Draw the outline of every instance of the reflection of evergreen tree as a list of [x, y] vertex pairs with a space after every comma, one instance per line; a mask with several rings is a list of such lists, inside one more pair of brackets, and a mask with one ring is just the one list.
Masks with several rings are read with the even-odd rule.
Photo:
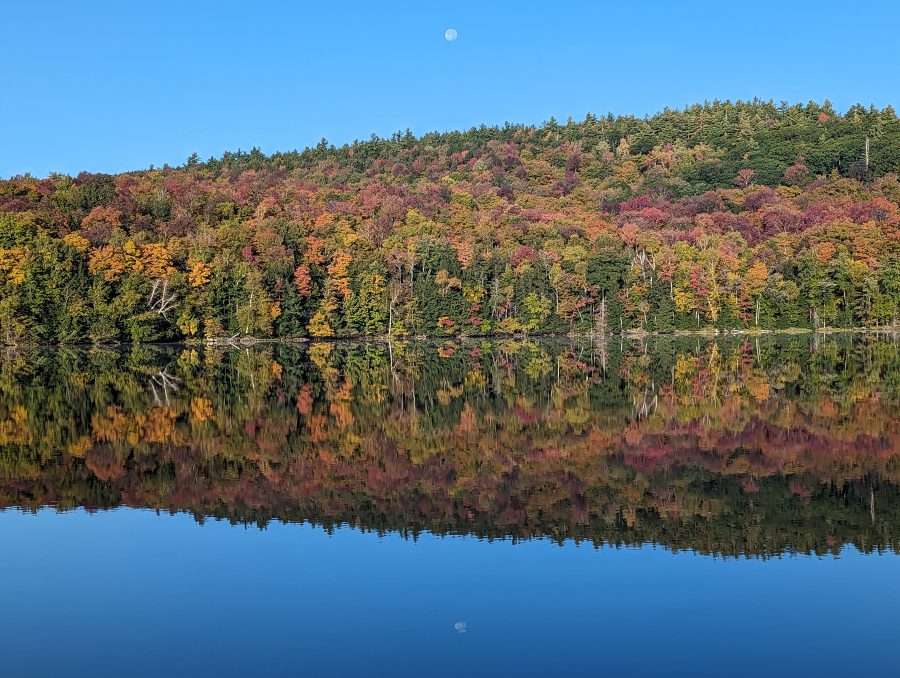
[[0, 505], [102, 508], [122, 505], [174, 510], [262, 525], [274, 519], [402, 532], [468, 533], [489, 537], [574, 539], [613, 544], [653, 543], [714, 553], [768, 555], [791, 551], [826, 553], [850, 542], [865, 550], [897, 547], [900, 539], [900, 353], [896, 343], [864, 337], [794, 337], [707, 342], [699, 339], [474, 342], [369, 344], [316, 344], [221, 352], [156, 346], [120, 351], [101, 349], [10, 353], [0, 368]]

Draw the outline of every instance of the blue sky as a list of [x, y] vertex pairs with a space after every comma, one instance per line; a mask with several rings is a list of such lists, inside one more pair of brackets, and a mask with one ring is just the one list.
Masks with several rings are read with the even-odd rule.
[[[267, 152], [305, 147], [325, 137], [335, 144], [409, 128], [417, 133], [506, 122], [538, 123], [552, 116], [581, 118], [586, 112], [646, 114], [707, 99], [762, 97], [793, 102], [829, 98], [839, 110], [855, 103], [897, 106], [900, 89], [900, 4], [892, 2], [599, 2], [541, 3], [505, 2], [185, 2], [54, 2], [1, 0], [0, 10], [0, 174], [130, 170], [165, 163], [180, 164], [195, 150], [202, 158], [256, 145]], [[443, 40], [447, 27], [458, 29], [458, 41]]]

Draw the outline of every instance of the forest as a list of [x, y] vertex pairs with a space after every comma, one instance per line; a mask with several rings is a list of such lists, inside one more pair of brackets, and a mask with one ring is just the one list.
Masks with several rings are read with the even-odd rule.
[[240, 350], [184, 346], [135, 345], [128, 348], [9, 349], [0, 366], [0, 507], [98, 510], [122, 506], [177, 512], [262, 526], [273, 520], [401, 533], [411, 538], [424, 531], [489, 538], [575, 540], [601, 545], [652, 543], [726, 556], [774, 556], [789, 552], [837, 554], [847, 543], [867, 552], [900, 547], [900, 343], [866, 335], [795, 335], [710, 341], [704, 338], [518, 339], [277, 344]]
[[646, 117], [589, 115], [580, 121], [492, 127], [417, 136], [407, 132], [336, 147], [325, 141], [302, 151], [266, 155], [256, 149], [202, 161], [195, 154], [182, 165], [117, 174], [19, 176], [0, 181], [0, 341], [9, 345], [176, 341], [247, 336], [256, 338], [454, 336], [638, 333], [709, 330], [898, 326], [900, 310], [900, 122], [894, 110], [854, 106], [842, 113], [826, 103], [725, 102], [710, 102]]

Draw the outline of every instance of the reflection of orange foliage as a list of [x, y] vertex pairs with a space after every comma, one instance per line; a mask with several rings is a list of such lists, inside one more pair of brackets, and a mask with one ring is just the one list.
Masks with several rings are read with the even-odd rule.
[[456, 347], [451, 344], [444, 344], [437, 349], [438, 355], [442, 358], [449, 358], [454, 356], [456, 352]]
[[125, 473], [125, 469], [121, 461], [117, 457], [113, 449], [107, 446], [99, 446], [90, 450], [85, 457], [85, 464], [93, 473], [98, 479], [107, 481], [117, 479], [123, 477]]
[[455, 399], [463, 395], [464, 389], [462, 385], [457, 386], [448, 386], [437, 391], [436, 394], [438, 401], [441, 405], [446, 406], [450, 404]]
[[29, 443], [32, 438], [32, 432], [28, 425], [28, 414], [26, 409], [20, 405], [15, 405], [12, 410], [8, 419], [4, 420], [0, 420], [0, 445], [10, 445], [15, 444], [20, 445]]
[[328, 423], [327, 418], [321, 415], [315, 414], [310, 416], [307, 425], [310, 441], [314, 443], [323, 442], [329, 438]]
[[192, 398], [190, 407], [191, 411], [191, 421], [198, 424], [207, 421], [213, 417], [213, 408], [210, 400], [202, 397]]
[[176, 414], [174, 408], [170, 407], [157, 407], [151, 409], [148, 413], [142, 427], [142, 439], [148, 442], [155, 443], [162, 443], [170, 441], [173, 437]]
[[155, 407], [146, 412], [130, 416], [114, 405], [109, 405], [104, 412], [95, 414], [92, 418], [92, 427], [94, 439], [99, 442], [118, 443], [125, 442], [133, 446], [142, 442], [161, 443], [170, 441], [173, 436], [176, 413], [173, 407]]
[[353, 423], [354, 419], [349, 406], [346, 401], [335, 401], [329, 407], [329, 411], [337, 426], [342, 429], [349, 428]]
[[272, 378], [276, 380], [280, 380], [282, 376], [283, 370], [282, 365], [276, 361], [272, 361], [270, 367], [270, 371]]
[[94, 439], [103, 442], [109, 442], [113, 443], [122, 440], [128, 427], [128, 421], [121, 409], [113, 405], [109, 405], [104, 412], [94, 414], [92, 418], [92, 427]]
[[642, 442], [643, 436], [638, 427], [632, 425], [626, 428], [623, 433], [623, 439], [626, 444], [637, 448]]
[[791, 492], [795, 495], [805, 498], [809, 498], [812, 493], [809, 487], [808, 487], [800, 480], [792, 480], [789, 484], [789, 488]]
[[308, 416], [312, 410], [313, 398], [311, 389], [309, 384], [304, 384], [301, 388], [297, 395], [296, 404], [296, 409], [301, 415]]
[[765, 376], [761, 375], [754, 375], [748, 379], [747, 387], [750, 394], [754, 399], [760, 402], [768, 399], [770, 394], [770, 386]]
[[91, 448], [92, 442], [91, 438], [85, 435], [75, 440], [67, 446], [66, 450], [69, 455], [79, 458], [84, 458], [87, 451]]
[[459, 417], [458, 432], [465, 434], [469, 434], [476, 431], [476, 415], [474, 410], [471, 405], [467, 402], [463, 407]]
[[837, 417], [838, 413], [838, 409], [835, 403], [831, 399], [826, 397], [820, 400], [817, 406], [817, 413], [822, 417], [828, 419], [833, 419]]

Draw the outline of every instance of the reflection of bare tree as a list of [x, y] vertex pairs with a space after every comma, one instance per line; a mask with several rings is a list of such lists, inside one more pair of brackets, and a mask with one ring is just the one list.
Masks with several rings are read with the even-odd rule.
[[645, 419], [656, 412], [658, 407], [659, 399], [655, 384], [651, 383], [650, 387], [640, 394], [636, 394], [633, 398], [633, 417], [638, 420]]
[[[153, 393], [154, 401], [156, 405], [162, 405], [164, 400], [166, 405], [170, 405], [169, 392], [177, 393], [179, 389], [180, 379], [169, 374], [167, 366], [150, 377], [150, 387]], [[160, 391], [162, 392], [164, 398], [160, 399]]]
[[596, 334], [605, 339], [607, 332], [607, 302], [605, 292], [600, 302], [599, 309], [595, 309], [594, 305], [591, 306], [591, 312], [593, 320], [590, 336]]
[[389, 366], [392, 383], [392, 389], [396, 390], [396, 387], [400, 382], [399, 378], [395, 369], [395, 364], [393, 348], [393, 342], [389, 333], [387, 343], [389, 359]]
[[207, 345], [219, 348], [227, 348], [241, 350], [246, 337], [239, 340], [240, 332], [238, 332], [230, 336], [222, 337], [208, 337], [206, 340]]
[[20, 350], [15, 344], [11, 343], [4, 346], [4, 361], [11, 361], [18, 356], [22, 354]]
[[[254, 392], [256, 389], [256, 384], [255, 380], [254, 371], [250, 369], [249, 375], [251, 383], [251, 388]], [[251, 355], [249, 347], [245, 347], [244, 351], [248, 359], [248, 363], [251, 359]], [[252, 299], [252, 293], [251, 295], [251, 301]]]
[[598, 335], [591, 335], [591, 341], [590, 345], [591, 349], [591, 362], [592, 366], [595, 364], [594, 359], [594, 347], [597, 346], [597, 351], [599, 354], [601, 368], [604, 375], [607, 373], [608, 357], [608, 342], [606, 334], [603, 333]]

